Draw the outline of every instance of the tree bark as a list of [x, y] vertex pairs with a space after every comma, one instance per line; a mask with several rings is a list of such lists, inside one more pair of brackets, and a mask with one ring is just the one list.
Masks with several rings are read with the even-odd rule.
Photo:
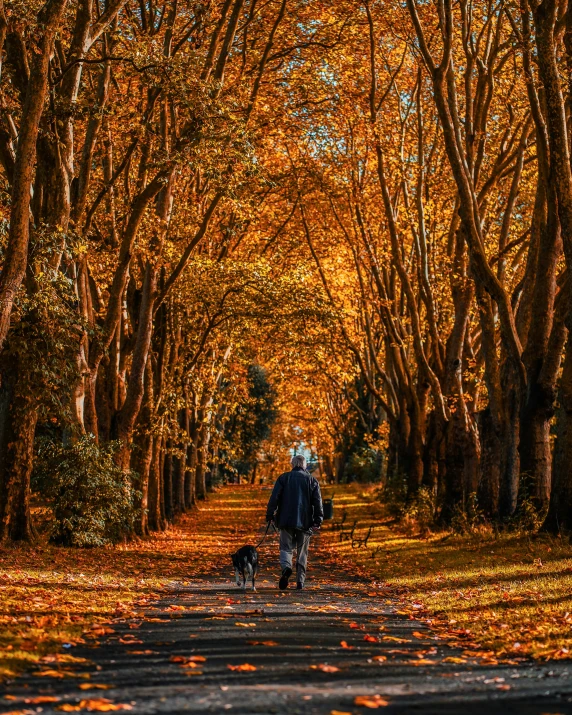
[[164, 455], [162, 472], [163, 476], [163, 492], [164, 496], [163, 500], [164, 504], [165, 515], [167, 522], [172, 522], [174, 515], [173, 473], [173, 458], [170, 449], [170, 440], [168, 440], [165, 446], [165, 451]]
[[0, 398], [0, 540], [25, 541], [32, 541], [35, 537], [30, 508], [30, 479], [33, 462], [33, 450], [36, 425], [38, 417], [37, 406], [34, 397], [30, 395], [26, 378], [19, 369], [15, 357], [10, 357], [4, 363], [1, 375]]
[[48, 71], [56, 34], [61, 25], [62, 19], [68, 0], [49, 0], [38, 16], [40, 32], [37, 43], [37, 51], [33, 52], [19, 132], [13, 176], [11, 196], [10, 223], [7, 245], [0, 277], [0, 350], [3, 346], [9, 329], [13, 302], [26, 272], [30, 232], [30, 207], [32, 183], [34, 176], [36, 157], [36, 148], [40, 122], [48, 89]]

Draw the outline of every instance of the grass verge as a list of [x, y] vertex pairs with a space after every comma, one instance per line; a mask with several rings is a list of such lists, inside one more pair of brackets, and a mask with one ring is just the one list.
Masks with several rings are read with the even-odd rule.
[[442, 637], [467, 649], [467, 653], [479, 652], [493, 662], [498, 659], [517, 661], [522, 658], [563, 659], [571, 657], [570, 639], [572, 626], [572, 547], [565, 541], [547, 536], [481, 534], [474, 536], [459, 536], [449, 533], [437, 533], [424, 537], [407, 533], [392, 521], [376, 498], [374, 489], [360, 485], [344, 485], [324, 490], [335, 491], [335, 519], [327, 528], [331, 537], [323, 542], [330, 557], [345, 563], [349, 561], [385, 583], [386, 588], [399, 599], [402, 611], [424, 619]]
[[211, 571], [222, 563], [230, 562], [231, 545], [260, 525], [268, 492], [249, 489], [248, 496], [235, 487], [218, 493], [207, 502], [182, 517], [176, 526], [151, 538], [109, 548], [77, 549], [52, 546], [44, 540], [33, 546], [19, 545], [0, 548], [0, 678], [9, 678], [30, 667], [74, 661], [65, 644], [79, 643], [97, 633], [97, 626], [116, 618], [134, 614], [148, 602], [156, 599], [170, 583]]

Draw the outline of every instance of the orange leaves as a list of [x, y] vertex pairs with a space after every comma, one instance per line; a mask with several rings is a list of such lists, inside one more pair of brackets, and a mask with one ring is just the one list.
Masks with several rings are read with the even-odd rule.
[[53, 669], [47, 669], [42, 671], [36, 672], [35, 675], [39, 677], [48, 677], [59, 678], [61, 679], [66, 677], [73, 677], [73, 674], [66, 671], [57, 670]]
[[277, 646], [280, 644], [276, 641], [271, 640], [259, 641], [254, 640], [251, 640], [247, 641], [248, 645], [255, 646], [263, 646], [272, 647]]
[[89, 712], [105, 712], [127, 710], [132, 710], [133, 708], [131, 704], [116, 703], [106, 698], [92, 698], [90, 699], [83, 699], [77, 704], [65, 703], [57, 707], [57, 710], [65, 712], [73, 712], [85, 710]]
[[369, 642], [375, 643], [378, 642], [378, 639], [374, 636], [367, 634], [366, 634], [363, 639], [364, 641]]
[[102, 637], [108, 635], [114, 634], [115, 630], [108, 626], [103, 626], [97, 625], [92, 627], [86, 635], [89, 637]]
[[228, 664], [227, 668], [232, 671], [245, 672], [252, 672], [257, 670], [257, 667], [248, 663], [236, 665]]
[[388, 701], [379, 695], [368, 695], [364, 696], [356, 696], [354, 700], [354, 704], [363, 707], [371, 709], [376, 709], [381, 707], [385, 707], [389, 705]]
[[347, 641], [343, 640], [340, 643], [340, 645], [343, 649], [352, 650], [356, 647], [353, 646], [348, 644]]
[[235, 626], [242, 627], [256, 627], [256, 623], [252, 622], [248, 623], [249, 622], [235, 622]]
[[332, 665], [326, 664], [320, 664], [316, 665], [310, 665], [310, 669], [317, 670], [327, 673], [333, 673], [340, 672], [340, 668]]
[[[174, 655], [169, 658], [169, 662], [177, 663], [183, 668], [190, 669], [188, 670], [200, 669], [202, 663], [206, 662], [206, 657], [199, 655], [188, 656], [178, 655]], [[197, 672], [196, 674], [201, 674]]]
[[96, 689], [103, 690], [111, 689], [113, 686], [105, 684], [93, 683], [82, 683], [79, 685], [79, 689], [84, 690]]
[[352, 629], [358, 629], [365, 630], [365, 626], [357, 623], [355, 622], [351, 622], [348, 626]]
[[383, 662], [387, 661], [387, 656], [383, 655], [377, 655], [372, 657], [374, 658], [370, 659], [373, 660], [375, 662], [383, 663]]
[[136, 645], [141, 644], [144, 642], [143, 641], [134, 637], [129, 634], [127, 634], [123, 637], [119, 638], [119, 643], [120, 643], [124, 645]]
[[51, 696], [45, 695], [43, 696], [38, 696], [30, 698], [27, 698], [23, 701], [27, 704], [42, 704], [58, 702], [62, 698], [55, 696]]

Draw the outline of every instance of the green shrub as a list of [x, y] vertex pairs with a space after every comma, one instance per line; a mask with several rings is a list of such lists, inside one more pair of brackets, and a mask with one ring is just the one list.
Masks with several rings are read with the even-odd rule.
[[360, 483], [370, 483], [379, 481], [381, 477], [381, 473], [382, 461], [380, 453], [369, 447], [361, 447], [354, 452], [349, 458], [347, 466], [347, 476]]
[[126, 474], [114, 463], [114, 455], [119, 443], [110, 443], [104, 446], [98, 446], [93, 436], [88, 435], [67, 446], [46, 439], [39, 441], [38, 455], [35, 468], [35, 479], [51, 502], [54, 518], [51, 540], [60, 545], [80, 547], [95, 547], [117, 542], [133, 531], [138, 493], [132, 487], [131, 475]]
[[406, 504], [402, 516], [402, 520], [406, 525], [415, 526], [419, 529], [422, 534], [427, 534], [434, 522], [435, 516], [435, 497], [431, 489], [426, 486], [422, 486], [411, 500]]
[[537, 533], [540, 529], [545, 520], [548, 507], [545, 506], [539, 509], [537, 501], [531, 494], [531, 489], [530, 476], [527, 474], [521, 474], [520, 481], [517, 508], [514, 514], [508, 523], [508, 528], [522, 535]]
[[395, 474], [388, 474], [386, 482], [381, 489], [380, 494], [380, 500], [385, 506], [389, 515], [399, 520], [403, 518], [407, 507], [407, 482], [405, 476], [401, 473]]
[[475, 534], [482, 528], [486, 521], [485, 515], [479, 506], [476, 492], [471, 492], [466, 499], [465, 504], [459, 504], [455, 507], [450, 526], [453, 533], [462, 535]]

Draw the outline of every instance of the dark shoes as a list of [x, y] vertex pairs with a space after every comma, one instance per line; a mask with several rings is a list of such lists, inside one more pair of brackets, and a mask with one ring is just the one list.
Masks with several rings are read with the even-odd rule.
[[297, 582], [297, 590], [303, 590], [304, 588], [304, 584], [300, 582]]
[[292, 568], [286, 567], [282, 572], [281, 577], [279, 581], [279, 589], [283, 590], [288, 588], [288, 582], [290, 577], [292, 573]]

